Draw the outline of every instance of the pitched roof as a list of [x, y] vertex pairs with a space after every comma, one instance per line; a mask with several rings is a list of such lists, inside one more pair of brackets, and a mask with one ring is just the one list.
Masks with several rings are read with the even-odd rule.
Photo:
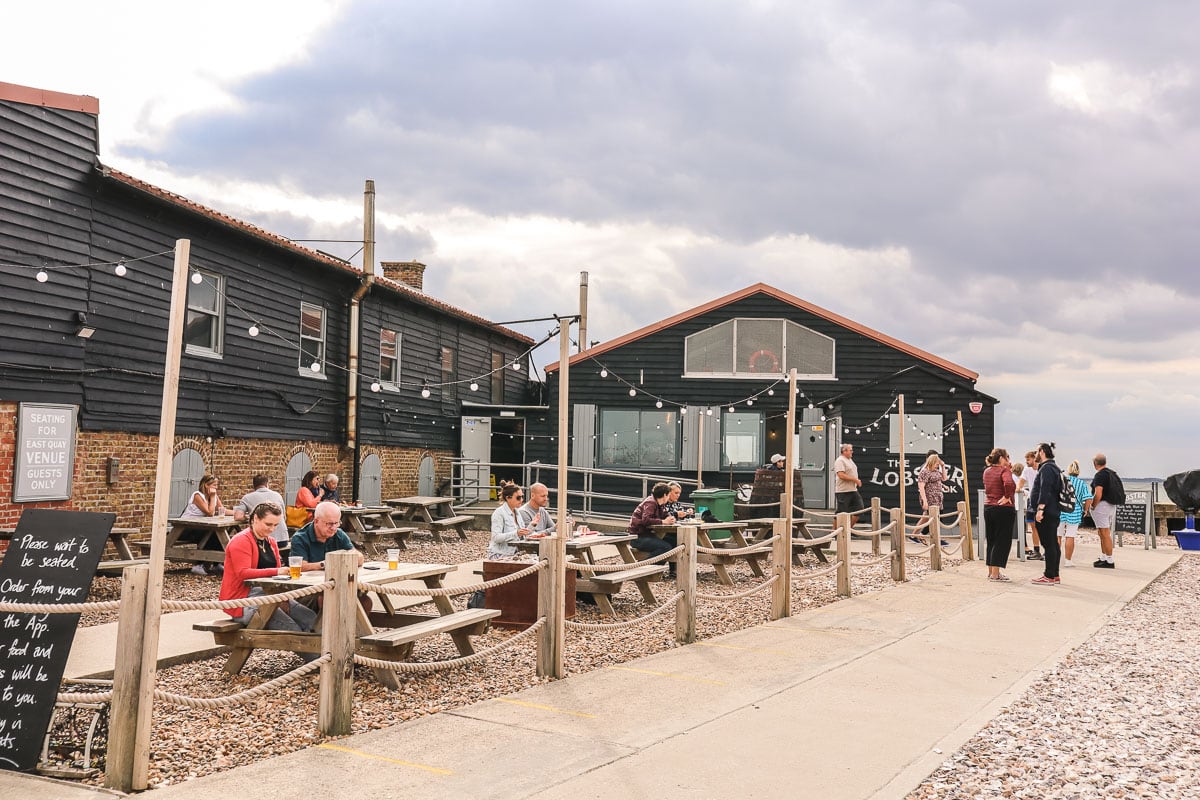
[[[155, 186], [116, 169], [101, 164], [98, 169], [103, 177], [152, 197], [285, 250], [323, 266], [336, 269], [360, 279], [366, 276], [362, 270], [346, 262], [303, 246], [291, 240], [193, 201], [183, 196]], [[419, 304], [451, 315], [528, 344], [534, 343], [532, 338], [434, 298], [410, 286], [376, 275], [376, 283]]]
[[[767, 284], [760, 282], [680, 313], [579, 353], [571, 357], [568, 363], [573, 366], [578, 363], [676, 325], [687, 320], [758, 294], [764, 294], [853, 331], [973, 382], [978, 379], [978, 373], [808, 302]], [[545, 367], [545, 373], [557, 371], [560, 363], [556, 362]]]
[[0, 81], [0, 101], [7, 101], [98, 115], [99, 111], [99, 99], [86, 95], [75, 95], [45, 90]]

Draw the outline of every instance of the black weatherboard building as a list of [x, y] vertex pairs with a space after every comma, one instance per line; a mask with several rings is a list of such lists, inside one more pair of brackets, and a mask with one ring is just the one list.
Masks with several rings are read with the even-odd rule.
[[[946, 505], [961, 501], [963, 481], [955, 412], [963, 412], [967, 460], [972, 485], [977, 485], [984, 458], [994, 443], [994, 398], [977, 391], [975, 372], [760, 282], [578, 354], [570, 358], [571, 465], [694, 477], [699, 469], [706, 487], [726, 488], [752, 480], [755, 469], [786, 449], [787, 371], [794, 367], [799, 374], [796, 444], [806, 506], [831, 508], [834, 476], [831, 467], [843, 442], [853, 445], [866, 500], [877, 495], [886, 508], [898, 504], [901, 480], [910, 486], [908, 503], [918, 502], [913, 476], [930, 448], [942, 451], [951, 468]], [[557, 405], [559, 363], [546, 367], [550, 409]], [[898, 394], [905, 394], [906, 419], [901, 420], [894, 405]], [[908, 469], [900, 469], [899, 436], [904, 435]], [[555, 455], [548, 451], [540, 456], [552, 461]], [[603, 480], [594, 489], [603, 493]]]

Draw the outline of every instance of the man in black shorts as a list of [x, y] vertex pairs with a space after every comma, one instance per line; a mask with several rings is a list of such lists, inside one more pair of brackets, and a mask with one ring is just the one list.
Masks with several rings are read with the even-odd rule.
[[[849, 444], [843, 444], [841, 450], [841, 455], [834, 461], [834, 468], [837, 478], [835, 485], [836, 511], [840, 513], [852, 513], [863, 510], [865, 506], [859, 490], [862, 484], [858, 476], [857, 466], [852, 458], [853, 452], [853, 446]], [[852, 522], [856, 522], [856, 517]]]

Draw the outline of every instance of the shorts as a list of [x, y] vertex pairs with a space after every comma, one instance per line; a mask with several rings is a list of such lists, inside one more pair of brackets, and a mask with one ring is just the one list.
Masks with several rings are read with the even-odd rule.
[[1102, 500], [1091, 508], [1091, 517], [1097, 529], [1111, 529], [1114, 521], [1116, 507], [1111, 503]]
[[1058, 533], [1059, 536], [1063, 538], [1076, 538], [1079, 525], [1079, 523], [1064, 522], [1060, 522]]
[[856, 490], [848, 492], [841, 492], [835, 493], [836, 505], [836, 511], [839, 513], [853, 513], [864, 509], [865, 507], [861, 494]]

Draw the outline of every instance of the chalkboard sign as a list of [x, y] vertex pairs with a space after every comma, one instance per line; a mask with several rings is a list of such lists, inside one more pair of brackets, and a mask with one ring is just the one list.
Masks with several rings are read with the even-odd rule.
[[1148, 533], [1147, 522], [1149, 518], [1148, 508], [1150, 501], [1150, 492], [1143, 492], [1126, 490], [1126, 503], [1116, 507], [1115, 518], [1113, 526], [1113, 531], [1122, 531], [1140, 534]]
[[[41, 614], [0, 612], [0, 768], [30, 771], [35, 768], [48, 727], [80, 614]], [[0, 602], [62, 604], [85, 602], [116, 514], [30, 509], [23, 513], [0, 566]]]

